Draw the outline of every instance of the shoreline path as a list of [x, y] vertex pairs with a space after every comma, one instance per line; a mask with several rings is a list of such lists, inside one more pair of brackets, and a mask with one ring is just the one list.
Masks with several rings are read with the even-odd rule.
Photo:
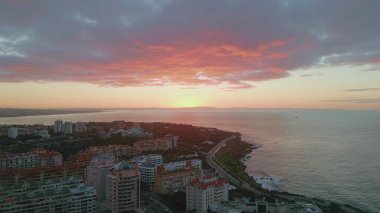
[[215, 159], [216, 154], [220, 149], [221, 148], [227, 144], [225, 143], [233, 139], [236, 139], [236, 136], [232, 136], [227, 138], [226, 138], [219, 142], [213, 149], [209, 151], [207, 156], [206, 158], [206, 162], [214, 169], [215, 169], [218, 174], [227, 179], [233, 184], [237, 187], [251, 192], [256, 194], [257, 195], [266, 195], [266, 194], [255, 189], [251, 187], [250, 187], [248, 183], [238, 179], [229, 174]]

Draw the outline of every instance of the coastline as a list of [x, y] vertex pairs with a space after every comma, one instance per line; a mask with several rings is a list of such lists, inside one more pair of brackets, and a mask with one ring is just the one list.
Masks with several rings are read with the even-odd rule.
[[[155, 122], [155, 120], [162, 120], [163, 122], [174, 123], [180, 123], [187, 122], [180, 116], [180, 121], [177, 119], [167, 119], [167, 114], [161, 115], [153, 118], [149, 117], [148, 119], [143, 119], [146, 117], [145, 114], [137, 113], [139, 114], [129, 114], [125, 115], [124, 113], [116, 112], [119, 117], [123, 119], [136, 120], [140, 120], [141, 117], [144, 122]], [[228, 130], [230, 126], [217, 125], [217, 123], [207, 122], [207, 125], [197, 121], [188, 124], [199, 126], [215, 126], [219, 128]], [[35, 118], [31, 119], [27, 117], [19, 122], [30, 123], [28, 124], [34, 123], [38, 123], [40, 118], [36, 116]], [[372, 212], [378, 212], [377, 210], [372, 208], [368, 209], [369, 203], [364, 204], [359, 206], [364, 210], [356, 212], [363, 212], [367, 211]], [[49, 126], [52, 120], [57, 118], [54, 116], [42, 116], [42, 118], [46, 119], [45, 124]], [[252, 139], [252, 135], [250, 138], [243, 137], [246, 135], [244, 133], [242, 139], [248, 142], [246, 143], [252, 144], [253, 141], [258, 142], [256, 141], [256, 135]], [[108, 120], [103, 117], [96, 119], [90, 119], [98, 122], [100, 120], [111, 121], [110, 119], [116, 120], [112, 117]], [[259, 149], [256, 151], [260, 150], [261, 154], [266, 152], [267, 147], [263, 150]], [[231, 130], [229, 130], [235, 132], [239, 131], [239, 127]], [[358, 205], [362, 203], [355, 201], [357, 202], [353, 202], [354, 205]], [[335, 195], [328, 197], [331, 201]], [[12, 123], [2, 122], [5, 124], [13, 125]], [[94, 117], [90, 112], [88, 117]], [[292, 188], [286, 190], [290, 192]], [[375, 204], [378, 202], [374, 202], [370, 205]], [[320, 196], [320, 197], [328, 198], [324, 196]], [[258, 135], [257, 138], [260, 138], [260, 135]], [[208, 116], [207, 119], [211, 119]], [[303, 186], [307, 186], [305, 183]], [[92, 114], [97, 114], [96, 112]], [[242, 132], [247, 132], [246, 130]], [[305, 194], [301, 192], [300, 194]], [[260, 174], [258, 170], [258, 174]], [[255, 159], [250, 159], [253, 160]], [[315, 196], [310, 196], [313, 197]], [[317, 199], [319, 198], [314, 198]], [[340, 201], [343, 202], [345, 201]]]
[[[274, 189], [269, 190], [261, 184], [253, 179], [246, 171], [246, 164], [241, 160], [254, 151], [254, 150], [258, 150], [262, 145], [255, 143], [249, 143], [241, 139], [241, 135], [239, 132], [239, 142], [250, 146], [249, 152], [244, 146], [231, 146], [231, 144], [225, 144], [220, 150], [224, 149], [225, 154], [229, 153], [233, 150], [240, 149], [240, 155], [229, 155], [231, 156], [228, 160], [228, 162], [234, 161], [238, 164], [240, 163], [244, 165], [243, 170], [239, 172], [233, 171], [234, 172], [229, 171], [225, 163], [219, 161], [217, 156], [215, 161], [229, 174], [236, 178], [240, 179], [241, 182], [245, 182], [251, 187], [258, 187], [254, 189], [260, 193], [254, 193], [253, 196], [269, 196], [281, 199], [286, 201], [293, 202], [299, 201], [308, 202], [315, 204], [323, 210], [323, 212], [332, 212], [330, 213], [339, 212], [361, 213], [370, 212], [367, 210], [363, 210], [352, 206], [348, 204], [340, 203], [333, 201], [321, 198], [310, 197], [285, 191], [278, 191]], [[236, 186], [244, 190], [244, 184], [241, 184], [241, 186]], [[216, 156], [220, 155], [219, 150], [217, 151]], [[243, 176], [248, 176], [250, 180], [248, 180]], [[244, 177], [242, 180], [240, 176]], [[239, 174], [238, 176], [235, 174]], [[271, 177], [270, 175], [267, 176]]]
[[86, 113], [96, 113], [103, 112], [106, 110], [90, 109], [20, 109], [4, 108], [0, 108], [0, 118], [9, 118], [26, 117], [35, 116], [56, 115], [75, 114]]

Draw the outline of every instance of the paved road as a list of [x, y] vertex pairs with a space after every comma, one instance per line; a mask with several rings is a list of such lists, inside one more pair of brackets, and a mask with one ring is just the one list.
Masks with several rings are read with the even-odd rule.
[[242, 189], [247, 190], [256, 194], [257, 195], [265, 195], [264, 193], [256, 190], [249, 186], [249, 184], [236, 178], [231, 175], [226, 171], [224, 169], [221, 165], [217, 163], [215, 159], [215, 155], [226, 143], [227, 142], [231, 140], [236, 139], [236, 136], [232, 136], [230, 137], [225, 139], [221, 141], [211, 150], [209, 152], [206, 158], [206, 162], [213, 168], [222, 176], [227, 179], [233, 184], [238, 187]]

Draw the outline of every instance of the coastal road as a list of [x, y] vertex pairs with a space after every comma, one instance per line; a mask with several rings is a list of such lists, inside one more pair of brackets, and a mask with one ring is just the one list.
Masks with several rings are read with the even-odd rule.
[[249, 186], [249, 184], [236, 178], [231, 175], [215, 160], [215, 156], [218, 151], [224, 146], [225, 146], [227, 142], [231, 140], [236, 139], [236, 136], [231, 136], [231, 137], [224, 139], [217, 144], [213, 149], [209, 151], [207, 156], [206, 158], [206, 162], [213, 168], [223, 177], [227, 179], [233, 184], [239, 188], [255, 193], [257, 195], [265, 195], [265, 193], [256, 190]]

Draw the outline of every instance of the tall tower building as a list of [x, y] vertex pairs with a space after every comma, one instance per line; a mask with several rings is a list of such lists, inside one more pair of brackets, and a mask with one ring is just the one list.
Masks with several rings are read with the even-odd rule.
[[121, 161], [113, 167], [111, 173], [107, 176], [106, 189], [106, 199], [108, 208], [110, 209], [112, 213], [120, 212], [135, 211], [140, 207], [140, 175], [136, 165], [129, 163], [125, 161]]
[[54, 126], [54, 131], [55, 133], [59, 133], [63, 132], [63, 121], [61, 120], [56, 120]]
[[86, 169], [86, 184], [93, 186], [96, 188], [97, 195], [97, 199], [99, 202], [103, 202], [105, 200], [106, 196], [106, 183], [107, 175], [111, 173], [111, 168], [115, 165], [116, 161], [115, 157], [110, 153], [102, 153], [92, 158], [89, 164]]
[[73, 129], [72, 126], [73, 126], [72, 122], [65, 122], [64, 127], [64, 134], [72, 134], [73, 133]]

